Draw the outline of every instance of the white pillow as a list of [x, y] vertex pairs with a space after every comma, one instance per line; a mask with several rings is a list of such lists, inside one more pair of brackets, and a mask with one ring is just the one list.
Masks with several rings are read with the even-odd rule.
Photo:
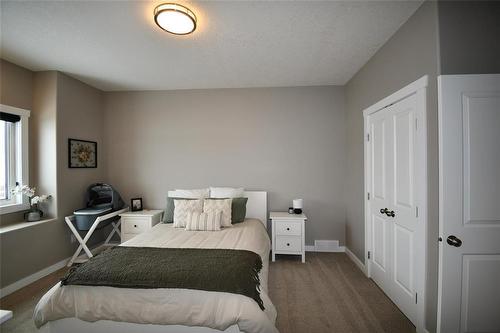
[[173, 226], [177, 228], [184, 228], [187, 223], [188, 213], [196, 212], [201, 213], [203, 212], [203, 200], [180, 200], [174, 199], [174, 211]]
[[232, 227], [231, 220], [231, 215], [232, 199], [204, 199], [203, 210], [204, 213], [208, 213], [212, 212], [221, 211], [222, 215], [221, 226], [224, 227]]
[[189, 212], [187, 218], [186, 230], [193, 231], [199, 230], [200, 231], [221, 231], [221, 223], [222, 211], [214, 211], [209, 213]]
[[232, 198], [243, 197], [244, 189], [245, 188], [240, 188], [220, 187], [210, 187], [210, 198]]
[[181, 189], [177, 189], [173, 191], [168, 191], [168, 197], [173, 198], [197, 199], [208, 198], [209, 196], [209, 190], [208, 188], [206, 189], [195, 189], [189, 190]]

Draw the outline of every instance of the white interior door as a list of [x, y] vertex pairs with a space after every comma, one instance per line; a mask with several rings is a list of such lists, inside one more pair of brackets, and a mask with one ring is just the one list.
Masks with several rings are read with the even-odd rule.
[[440, 241], [438, 313], [438, 331], [443, 333], [454, 332], [500, 332], [500, 75], [463, 75], [459, 76], [441, 76], [438, 81], [439, 97], [440, 219]]
[[415, 182], [416, 130], [416, 95], [412, 95], [391, 106], [390, 112], [391, 132], [391, 145], [392, 157], [391, 166], [392, 187], [390, 193], [390, 208], [392, 221], [390, 229], [390, 244], [392, 248], [392, 273], [389, 277], [391, 286], [391, 297], [405, 315], [416, 325], [416, 318], [415, 265], [415, 251], [416, 207], [415, 203], [416, 193]]
[[371, 143], [370, 156], [371, 163], [370, 168], [371, 189], [370, 212], [372, 254], [370, 260], [370, 274], [372, 278], [411, 321], [416, 325], [417, 317], [415, 278], [415, 256], [416, 202], [415, 173], [417, 104], [416, 95], [414, 94], [371, 115], [368, 123]]
[[369, 125], [369, 129], [371, 145], [371, 163], [370, 167], [371, 179], [371, 202], [369, 216], [372, 231], [371, 236], [372, 249], [370, 258], [372, 263], [371, 268], [371, 278], [384, 290], [390, 289], [387, 278], [390, 274], [390, 251], [389, 238], [390, 218], [385, 212], [385, 208], [388, 211], [390, 201], [389, 194], [391, 187], [389, 183], [392, 179], [389, 170], [391, 158], [387, 155], [391, 153], [390, 136], [390, 120], [388, 116], [388, 110], [384, 109], [370, 116]]

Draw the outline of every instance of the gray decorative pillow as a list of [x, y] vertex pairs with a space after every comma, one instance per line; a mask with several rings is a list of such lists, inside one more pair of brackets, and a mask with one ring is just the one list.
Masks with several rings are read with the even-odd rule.
[[244, 221], [246, 216], [246, 206], [248, 199], [249, 198], [245, 198], [241, 197], [242, 198], [233, 198], [232, 201], [232, 224], [240, 223]]

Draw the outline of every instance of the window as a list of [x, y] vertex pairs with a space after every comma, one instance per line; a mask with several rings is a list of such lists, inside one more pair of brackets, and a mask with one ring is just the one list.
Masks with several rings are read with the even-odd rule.
[[0, 214], [15, 212], [29, 208], [28, 200], [20, 195], [12, 195], [10, 190], [19, 184], [23, 185], [28, 183], [28, 119], [31, 111], [29, 111], [0, 104]]

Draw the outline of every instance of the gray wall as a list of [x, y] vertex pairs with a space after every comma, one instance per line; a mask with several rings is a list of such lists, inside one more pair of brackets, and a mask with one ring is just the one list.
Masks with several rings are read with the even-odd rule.
[[[103, 180], [106, 165], [101, 163], [97, 169], [80, 170], [67, 168], [67, 137], [75, 137], [97, 141], [101, 148], [103, 127], [102, 92], [58, 72], [40, 72], [34, 73], [12, 64], [2, 61], [2, 98], [1, 103], [31, 109], [30, 126], [30, 185], [35, 186], [43, 193], [53, 194], [53, 199], [49, 206], [45, 207], [45, 212], [52, 217], [58, 217], [55, 221], [36, 225], [0, 234], [0, 289], [10, 284], [69, 257], [76, 247], [76, 243], [70, 243], [70, 232], [64, 222], [64, 216], [83, 206], [84, 190], [89, 183]], [[1, 215], [2, 224], [14, 223], [22, 221], [22, 213]], [[91, 243], [96, 243], [103, 240], [102, 232], [98, 232]], [[102, 148], [98, 159], [103, 161]], [[14, 86], [18, 89], [3, 89]]]
[[438, 35], [437, 6], [435, 2], [425, 2], [415, 13], [389, 40], [348, 83], [346, 87], [347, 105], [347, 142], [347, 159], [349, 167], [347, 171], [346, 204], [347, 213], [346, 226], [346, 246], [363, 261], [365, 252], [364, 241], [364, 208], [363, 139], [363, 118], [362, 111], [366, 108], [408, 84], [427, 74], [429, 78], [427, 114], [428, 120], [428, 169], [429, 183], [428, 246], [427, 303], [426, 307], [427, 327], [431, 332], [435, 331], [436, 324], [437, 288], [437, 259], [438, 208], [437, 111], [437, 76], [439, 72], [438, 55]]
[[[33, 72], [2, 59], [0, 59], [0, 103], [3, 104], [25, 109], [30, 110], [32, 109], [33, 92]], [[0, 216], [0, 226], [8, 224], [22, 219], [22, 213], [12, 213], [10, 214], [5, 214]], [[33, 179], [31, 171], [30, 172], [30, 180]], [[30, 156], [33, 151], [30, 146]]]
[[317, 87], [196, 90], [145, 92], [127, 92], [105, 93], [107, 179], [114, 184], [125, 198], [143, 197], [145, 206], [152, 208], [164, 208], [167, 190], [177, 188], [193, 188], [213, 186], [243, 186], [248, 189], [269, 191], [269, 210], [286, 210], [294, 198], [304, 198], [305, 212], [309, 218], [306, 227], [306, 242], [311, 245], [315, 239], [334, 239], [344, 243], [345, 225], [344, 192], [346, 141], [344, 91], [342, 87]]
[[[99, 90], [68, 76], [59, 73], [58, 106], [57, 132], [58, 142], [57, 148], [58, 152], [57, 164], [58, 168], [58, 208], [59, 216], [71, 215], [75, 209], [85, 206], [84, 195], [87, 188], [91, 183], [100, 182], [105, 182], [106, 162], [103, 142], [104, 130], [103, 99], [103, 93]], [[87, 169], [68, 169], [68, 138], [74, 138], [92, 141], [96, 141], [98, 146], [97, 168]]]
[[440, 48], [441, 74], [481, 74], [500, 73], [500, 1], [438, 1]]
[[32, 109], [33, 87], [33, 72], [2, 59], [0, 59], [0, 103], [3, 104], [30, 110]]

